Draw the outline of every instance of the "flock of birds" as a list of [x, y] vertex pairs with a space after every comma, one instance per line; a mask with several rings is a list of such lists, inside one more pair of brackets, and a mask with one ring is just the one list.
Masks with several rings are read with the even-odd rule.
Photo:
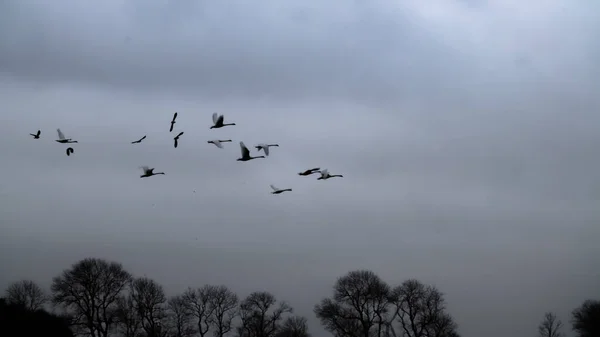
[[[265, 155], [252, 156], [249, 150], [242, 141], [240, 141], [241, 157], [236, 161], [248, 161], [253, 159], [264, 158], [269, 155], [271, 147], [279, 147], [279, 144], [259, 144], [255, 146], [258, 153], [262, 150]], [[336, 177], [344, 177], [339, 174], [334, 175], [330, 174], [327, 169], [313, 168], [311, 168], [297, 174], [301, 176], [308, 176], [317, 173], [321, 176], [316, 180], [325, 180]], [[215, 129], [227, 126], [233, 126], [237, 124], [233, 123], [224, 123], [224, 115], [213, 113], [212, 118], [213, 124], [209, 129]], [[147, 166], [141, 166], [143, 173], [140, 178], [150, 177], [156, 175], [165, 175], [165, 172], [154, 172], [154, 168], [150, 168]], [[66, 137], [60, 129], [57, 128], [58, 138], [55, 142], [66, 144], [78, 143], [78, 141]], [[212, 144], [221, 149], [225, 148], [223, 143], [232, 142], [231, 139], [224, 140], [217, 139], [211, 140], [207, 143]], [[272, 194], [280, 194], [284, 192], [291, 192], [292, 188], [280, 189], [271, 184]], [[171, 121], [169, 132], [172, 132], [179, 113], [175, 112]], [[185, 133], [180, 131], [174, 138], [174, 148], [178, 147], [180, 137]], [[148, 136], [144, 135], [142, 138], [131, 142], [131, 144], [139, 144]], [[38, 130], [36, 134], [29, 134], [35, 139], [40, 139], [41, 130]], [[65, 153], [69, 156], [74, 153], [73, 147], [68, 147]]]

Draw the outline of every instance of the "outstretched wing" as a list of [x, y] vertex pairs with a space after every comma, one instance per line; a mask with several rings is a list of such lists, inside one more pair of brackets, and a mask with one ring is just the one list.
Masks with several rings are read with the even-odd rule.
[[64, 140], [65, 138], [65, 137], [61, 130], [59, 129], [57, 129], [58, 136], [60, 140]]
[[215, 112], [214, 114], [213, 112], [212, 119], [214, 124], [217, 124], [218, 116], [219, 115]]
[[223, 146], [219, 140], [215, 140], [214, 139], [213, 144], [219, 148], [223, 148]]
[[244, 144], [243, 141], [240, 141], [240, 145], [242, 157], [246, 157], [250, 156], [250, 153], [248, 149]]
[[175, 112], [173, 117], [172, 122], [175, 122], [176, 119], [178, 114], [179, 113]]
[[328, 174], [329, 174], [327, 169], [324, 169], [320, 171], [320, 172], [323, 178], [324, 177], [328, 176]]
[[149, 167], [147, 166], [141, 166], [140, 168], [145, 172], [143, 173], [147, 173], [149, 171]]
[[279, 189], [273, 185], [271, 183], [270, 187], [275, 191], [279, 191]]
[[217, 124], [222, 124], [224, 120], [224, 115], [220, 115], [218, 118], [216, 125]]
[[267, 157], [269, 154], [269, 147], [270, 146], [266, 145], [262, 147], [265, 154]]

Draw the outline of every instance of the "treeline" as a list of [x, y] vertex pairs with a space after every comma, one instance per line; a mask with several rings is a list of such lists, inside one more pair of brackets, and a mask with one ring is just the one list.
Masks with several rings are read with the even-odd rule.
[[[0, 325], [0, 336], [42, 335], [38, 332], [28, 332], [27, 327], [46, 327], [43, 334], [55, 336], [67, 336], [78, 335], [96, 337], [120, 336], [125, 337], [225, 337], [310, 337], [306, 318], [295, 314], [292, 306], [286, 302], [277, 300], [273, 294], [263, 291], [253, 292], [243, 299], [225, 285], [206, 285], [189, 289], [167, 298], [162, 286], [150, 278], [133, 276], [119, 263], [89, 257], [74, 264], [53, 279], [50, 292], [46, 293], [34, 281], [24, 280], [13, 283], [5, 291], [5, 301], [0, 301]], [[369, 270], [357, 270], [340, 277], [334, 285], [332, 296], [315, 305], [314, 312], [324, 328], [336, 337], [458, 337], [458, 327], [452, 316], [447, 312], [443, 293], [435, 287], [410, 278], [397, 286], [391, 286]], [[573, 312], [573, 329], [582, 337], [600, 336], [600, 301], [587, 301]], [[540, 337], [560, 337], [562, 324], [553, 314], [547, 313], [539, 329]], [[51, 309], [52, 314], [43, 309]]]

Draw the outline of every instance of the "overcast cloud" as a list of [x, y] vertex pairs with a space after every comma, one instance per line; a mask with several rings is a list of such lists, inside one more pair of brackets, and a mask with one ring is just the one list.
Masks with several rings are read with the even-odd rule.
[[[117, 260], [136, 275], [147, 275], [164, 284], [170, 294], [205, 283], [227, 284], [243, 296], [254, 290], [269, 290], [308, 317], [315, 337], [324, 333], [311, 311], [314, 304], [329, 294], [336, 278], [353, 269], [370, 268], [393, 284], [414, 277], [444, 290], [463, 337], [531, 336], [546, 310], [556, 311], [565, 323], [572, 309], [600, 292], [599, 204], [600, 198], [600, 96], [600, 4], [584, 1], [449, 0], [291, 1], [210, 1], [206, 0], [54, 1], [7, 0], [0, 2], [0, 174], [0, 288], [20, 278], [31, 278], [48, 287], [51, 278], [76, 261], [91, 256]], [[264, 142], [280, 144], [268, 158], [238, 163], [240, 139], [250, 146]], [[345, 177], [317, 182], [315, 177], [299, 177], [296, 172], [315, 166]], [[65, 156], [65, 145], [56, 143], [56, 127], [79, 142], [72, 157]], [[213, 111], [238, 125], [209, 131]], [[185, 131], [176, 150], [168, 126], [174, 111], [180, 112], [174, 132]], [[148, 165], [168, 174], [140, 180], [140, 165]], [[234, 140], [221, 150], [205, 142], [217, 138]], [[269, 184], [294, 191], [271, 196]], [[27, 134], [42, 129], [41, 140], [34, 140]], [[139, 145], [128, 144], [146, 134], [148, 138]]]

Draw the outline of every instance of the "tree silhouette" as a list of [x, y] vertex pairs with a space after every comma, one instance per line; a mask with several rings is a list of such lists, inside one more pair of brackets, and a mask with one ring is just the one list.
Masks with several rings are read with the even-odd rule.
[[10, 304], [15, 304], [20, 305], [30, 310], [34, 311], [43, 308], [44, 304], [48, 302], [48, 298], [44, 291], [34, 282], [30, 280], [21, 280], [13, 283], [8, 286], [5, 292], [6, 296], [6, 301]]
[[572, 322], [573, 330], [577, 333], [579, 337], [595, 337], [600, 336], [600, 301], [594, 300], [586, 300], [581, 306], [573, 310], [571, 324]]
[[315, 307], [314, 312], [321, 322], [325, 329], [340, 337], [360, 337], [381, 336], [382, 330], [386, 323], [386, 316], [388, 311], [390, 290], [389, 286], [370, 270], [357, 270], [350, 272], [337, 280], [334, 286], [333, 297], [324, 299]]
[[550, 312], [546, 312], [543, 319], [538, 328], [539, 337], [559, 337], [563, 336], [560, 330], [562, 327], [562, 322], [558, 319], [554, 313]]
[[117, 301], [120, 295], [131, 279], [130, 274], [124, 270], [121, 264], [100, 259], [92, 258], [86, 258], [72, 265], [70, 269], [64, 270], [61, 275], [54, 278], [52, 285], [52, 302], [62, 307], [73, 317], [72, 324], [83, 329], [92, 337], [107, 337], [116, 320]]
[[233, 320], [238, 314], [238, 302], [239, 304], [238, 296], [232, 291], [222, 284], [221, 286], [215, 286], [212, 288], [211, 295], [209, 299], [209, 305], [213, 314], [210, 321], [214, 328], [213, 333], [214, 337], [223, 337], [232, 330], [233, 324], [232, 325]]
[[177, 295], [170, 298], [167, 303], [167, 306], [174, 337], [186, 337], [194, 335], [196, 332], [193, 326], [192, 321], [193, 316], [189, 308], [183, 295]]
[[4, 299], [0, 299], [0, 336], [7, 337], [37, 337], [42, 336], [65, 337], [70, 337], [74, 336], [67, 321], [62, 317], [49, 313], [43, 309], [31, 310], [21, 303], [9, 303]]
[[137, 337], [140, 331], [141, 327], [141, 321], [138, 314], [136, 310], [135, 303], [132, 295], [130, 294], [124, 296], [120, 296], [117, 301], [116, 315], [118, 333], [119, 333], [124, 337]]
[[140, 320], [141, 326], [145, 332], [147, 337], [164, 337], [169, 333], [166, 324], [167, 313], [166, 312], [166, 297], [162, 286], [153, 280], [146, 277], [142, 277], [134, 279], [131, 285], [131, 294], [136, 312]]
[[[411, 279], [404, 282], [399, 286], [393, 289], [390, 299], [396, 309], [392, 318], [399, 322], [404, 336], [409, 337], [427, 337], [431, 336], [442, 337], [453, 336], [456, 332], [456, 324], [453, 319], [445, 310], [445, 301], [441, 292], [433, 286], [426, 286], [416, 279]], [[391, 325], [391, 331], [394, 336], [397, 334]]]
[[214, 308], [210, 305], [212, 296], [213, 296], [215, 287], [208, 285], [203, 286], [203, 287], [195, 289], [189, 288], [184, 292], [183, 297], [186, 304], [196, 321], [197, 331], [201, 337], [203, 337], [207, 334], [211, 327]]
[[307, 318], [300, 316], [292, 316], [285, 319], [285, 320], [281, 326], [279, 331], [276, 335], [276, 337], [310, 337], [308, 330]]
[[244, 299], [240, 304], [239, 310], [241, 323], [237, 330], [240, 337], [274, 337], [279, 330], [280, 326], [280, 322], [283, 318], [284, 314], [293, 312], [292, 308], [285, 302], [277, 303], [275, 296], [268, 292], [253, 292]]

